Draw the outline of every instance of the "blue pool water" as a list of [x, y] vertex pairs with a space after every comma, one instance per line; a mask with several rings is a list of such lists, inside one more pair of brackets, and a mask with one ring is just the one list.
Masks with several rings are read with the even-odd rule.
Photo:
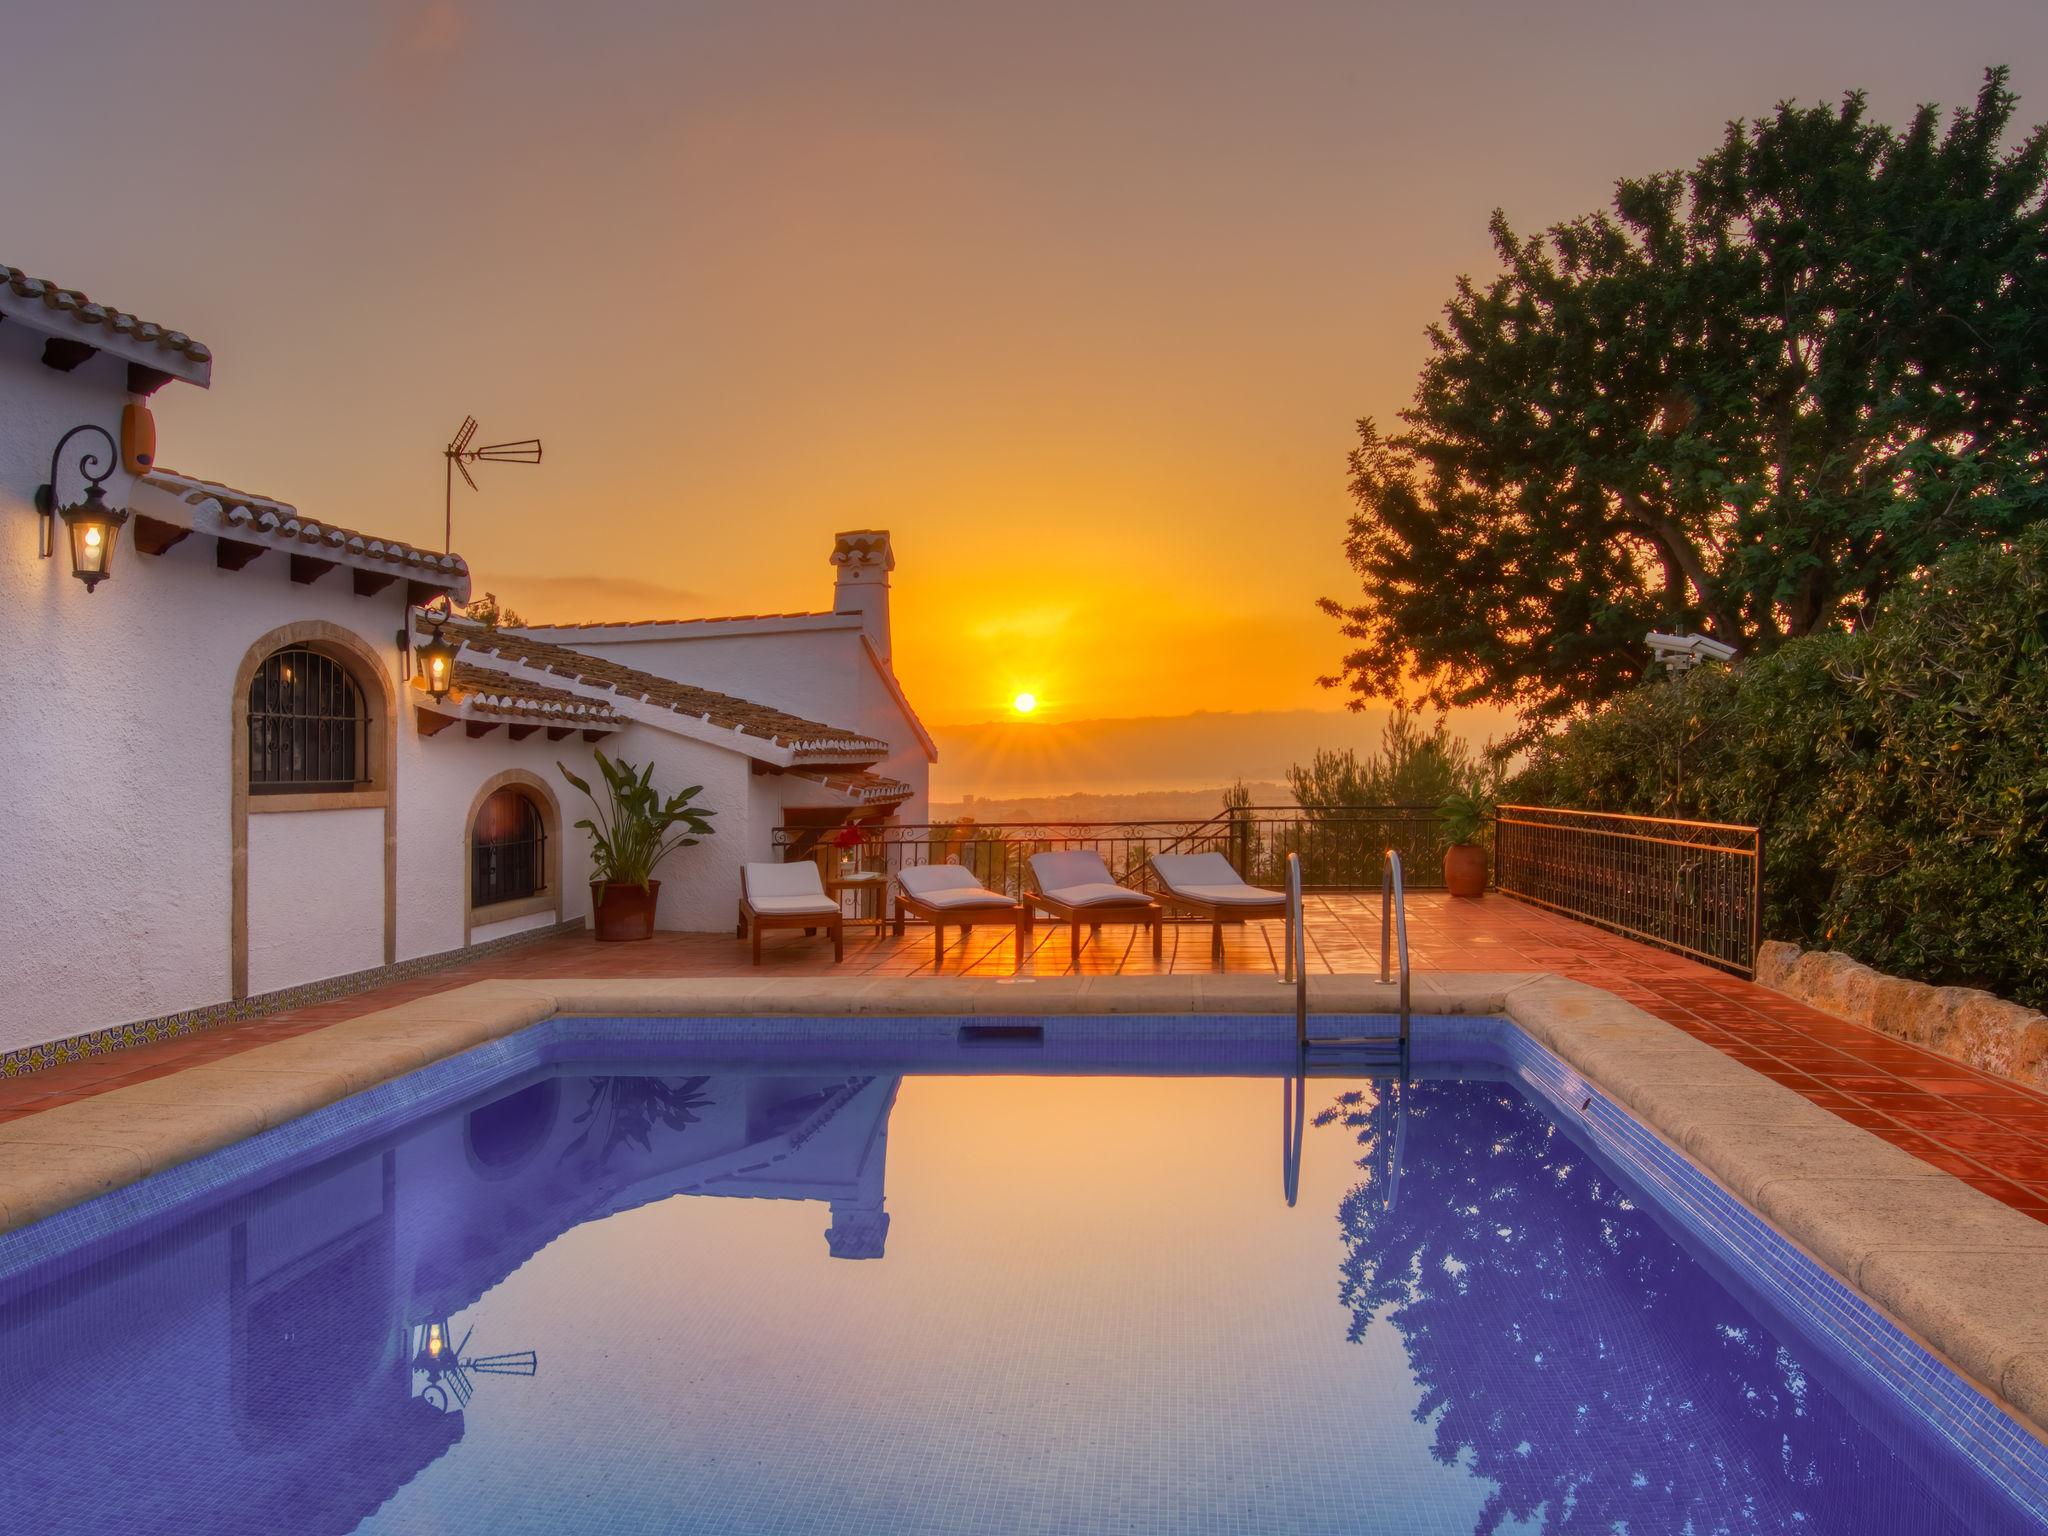
[[1267, 1021], [1055, 1021], [1044, 1041], [947, 1022], [566, 1021], [484, 1048], [0, 1241], [0, 1525], [35, 1532], [1138, 1531], [1971, 1533], [2048, 1529], [2042, 1448], [1503, 1023], [1425, 1025], [1407, 1075], [1361, 1061], [1297, 1081]]

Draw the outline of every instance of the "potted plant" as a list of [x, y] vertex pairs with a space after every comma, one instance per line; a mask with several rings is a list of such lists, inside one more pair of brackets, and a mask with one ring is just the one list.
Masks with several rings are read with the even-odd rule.
[[592, 906], [595, 937], [603, 942], [651, 938], [660, 882], [652, 878], [654, 871], [674, 849], [693, 845], [713, 831], [708, 822], [713, 812], [694, 809], [688, 803], [701, 792], [701, 786], [688, 787], [664, 800], [651, 786], [652, 764], [638, 771], [630, 764], [609, 760], [601, 751], [594, 753], [607, 793], [601, 799], [587, 782], [557, 762], [566, 781], [592, 800], [597, 815], [574, 823], [590, 834], [592, 847]]
[[1487, 878], [1486, 854], [1480, 840], [1493, 815], [1491, 800], [1481, 791], [1474, 788], [1454, 791], [1439, 802], [1438, 813], [1443, 830], [1449, 842], [1444, 855], [1443, 869], [1446, 886], [1451, 896], [1469, 898], [1484, 896]]

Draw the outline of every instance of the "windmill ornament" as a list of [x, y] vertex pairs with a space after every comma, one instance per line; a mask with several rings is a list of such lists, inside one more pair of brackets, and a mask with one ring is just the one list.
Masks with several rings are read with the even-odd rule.
[[444, 450], [446, 463], [444, 551], [452, 551], [452, 481], [458, 471], [472, 491], [480, 489], [470, 470], [471, 465], [484, 462], [497, 463], [540, 464], [542, 457], [542, 445], [538, 437], [483, 445], [473, 444], [480, 426], [474, 417], [466, 415], [456, 434]]
[[532, 1377], [537, 1374], [537, 1354], [531, 1350], [481, 1357], [466, 1355], [474, 1327], [466, 1329], [459, 1343], [452, 1343], [452, 1325], [445, 1319], [414, 1326], [410, 1331], [411, 1365], [414, 1378], [414, 1394], [442, 1413], [466, 1410], [475, 1390], [475, 1376], [492, 1375]]

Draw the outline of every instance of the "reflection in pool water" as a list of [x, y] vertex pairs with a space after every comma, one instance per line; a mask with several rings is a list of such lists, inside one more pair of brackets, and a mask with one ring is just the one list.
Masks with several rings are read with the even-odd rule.
[[1413, 1413], [1430, 1426], [1433, 1455], [1494, 1484], [1476, 1529], [1537, 1517], [1592, 1531], [1664, 1532], [1791, 1528], [1858, 1531], [1967, 1529], [1935, 1508], [1915, 1504], [1889, 1450], [1832, 1401], [1793, 1352], [1697, 1265], [1626, 1191], [1529, 1101], [1502, 1083], [1409, 1082], [1401, 1156], [1410, 1198], [1386, 1199], [1388, 1122], [1370, 1091], [1346, 1090], [1313, 1123], [1355, 1132], [1368, 1175], [1337, 1208], [1344, 1246], [1339, 1289], [1354, 1340], [1389, 1322], [1401, 1338], [1419, 1395]]
[[[1901, 1424], [1883, 1418], [1735, 1299], [1536, 1106], [1501, 1081], [937, 1076], [779, 1069], [648, 1070], [540, 1073], [207, 1210], [188, 1211], [0, 1302], [0, 1462], [11, 1528], [60, 1531], [484, 1531], [1224, 1529], [1443, 1532], [1536, 1530], [1946, 1532], [1997, 1529], [2012, 1517]], [[1273, 1190], [1269, 1131], [1277, 1088], [1286, 1133], [1281, 1192]]]

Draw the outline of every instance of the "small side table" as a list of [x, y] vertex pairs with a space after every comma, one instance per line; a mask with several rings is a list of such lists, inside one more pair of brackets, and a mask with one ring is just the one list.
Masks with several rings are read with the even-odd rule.
[[855, 923], [872, 923], [878, 936], [882, 933], [886, 922], [884, 896], [888, 883], [888, 876], [878, 871], [864, 871], [843, 875], [827, 875], [823, 882], [827, 895], [837, 901], [848, 891], [856, 894], [856, 911], [849, 921]]

